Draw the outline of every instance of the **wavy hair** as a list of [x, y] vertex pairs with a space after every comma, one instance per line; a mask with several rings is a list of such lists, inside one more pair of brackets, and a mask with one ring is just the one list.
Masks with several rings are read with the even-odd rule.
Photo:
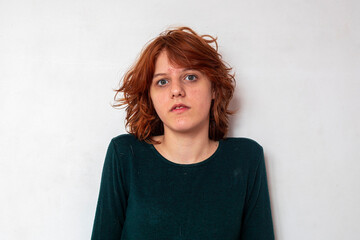
[[233, 95], [235, 84], [234, 74], [230, 73], [232, 69], [223, 61], [221, 56], [218, 51], [217, 39], [209, 35], [199, 35], [188, 27], [180, 27], [165, 31], [145, 45], [136, 62], [124, 75], [119, 88], [115, 90], [114, 102], [113, 107], [125, 107], [126, 111], [126, 127], [128, 132], [136, 137], [140, 140], [144, 140], [150, 143], [156, 143], [151, 137], [163, 134], [163, 125], [154, 108], [149, 92], [155, 69], [155, 65], [158, 55], [165, 49], [170, 62], [179, 66], [198, 70], [205, 74], [211, 82], [215, 94], [215, 98], [212, 102], [210, 112], [209, 138], [216, 141], [224, 138], [228, 130], [229, 116], [233, 112], [228, 109], [229, 103]]

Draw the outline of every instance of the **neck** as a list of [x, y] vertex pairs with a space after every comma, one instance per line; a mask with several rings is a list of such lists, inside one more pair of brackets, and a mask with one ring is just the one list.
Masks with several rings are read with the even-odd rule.
[[191, 134], [187, 133], [185, 134], [169, 132], [165, 131], [163, 136], [159, 136], [157, 140], [161, 142], [160, 144], [154, 145], [161, 155], [173, 162], [183, 164], [191, 164], [203, 161], [212, 155], [217, 149], [218, 143], [208, 138], [208, 132], [196, 133]]

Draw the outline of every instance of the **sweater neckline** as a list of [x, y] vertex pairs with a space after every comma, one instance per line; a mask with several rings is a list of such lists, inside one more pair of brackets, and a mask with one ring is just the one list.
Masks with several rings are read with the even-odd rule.
[[159, 153], [157, 149], [155, 148], [153, 144], [148, 144], [151, 149], [155, 154], [157, 156], [164, 162], [171, 165], [181, 167], [193, 167], [200, 166], [206, 164], [216, 157], [216, 156], [221, 149], [223, 144], [223, 140], [221, 138], [217, 147], [217, 148], [213, 154], [209, 157], [206, 159], [196, 163], [186, 164], [176, 163], [172, 161], [169, 160]]

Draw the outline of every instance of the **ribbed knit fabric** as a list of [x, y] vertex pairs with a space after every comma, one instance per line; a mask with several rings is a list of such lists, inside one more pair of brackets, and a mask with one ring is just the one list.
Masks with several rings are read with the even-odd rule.
[[103, 169], [101, 184], [91, 240], [238, 240], [274, 239], [273, 227], [270, 206], [263, 151], [262, 147], [253, 140], [245, 138], [229, 138], [220, 141], [217, 151], [209, 158], [201, 162], [193, 164], [176, 164], [166, 159], [159, 154], [153, 145], [139, 141], [131, 135], [125, 134], [113, 138], [108, 148]]

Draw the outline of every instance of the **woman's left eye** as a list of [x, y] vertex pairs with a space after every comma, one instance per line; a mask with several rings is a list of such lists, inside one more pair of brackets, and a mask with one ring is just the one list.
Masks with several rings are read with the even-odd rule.
[[197, 76], [195, 75], [187, 75], [185, 78], [186, 80], [193, 81], [197, 79]]

